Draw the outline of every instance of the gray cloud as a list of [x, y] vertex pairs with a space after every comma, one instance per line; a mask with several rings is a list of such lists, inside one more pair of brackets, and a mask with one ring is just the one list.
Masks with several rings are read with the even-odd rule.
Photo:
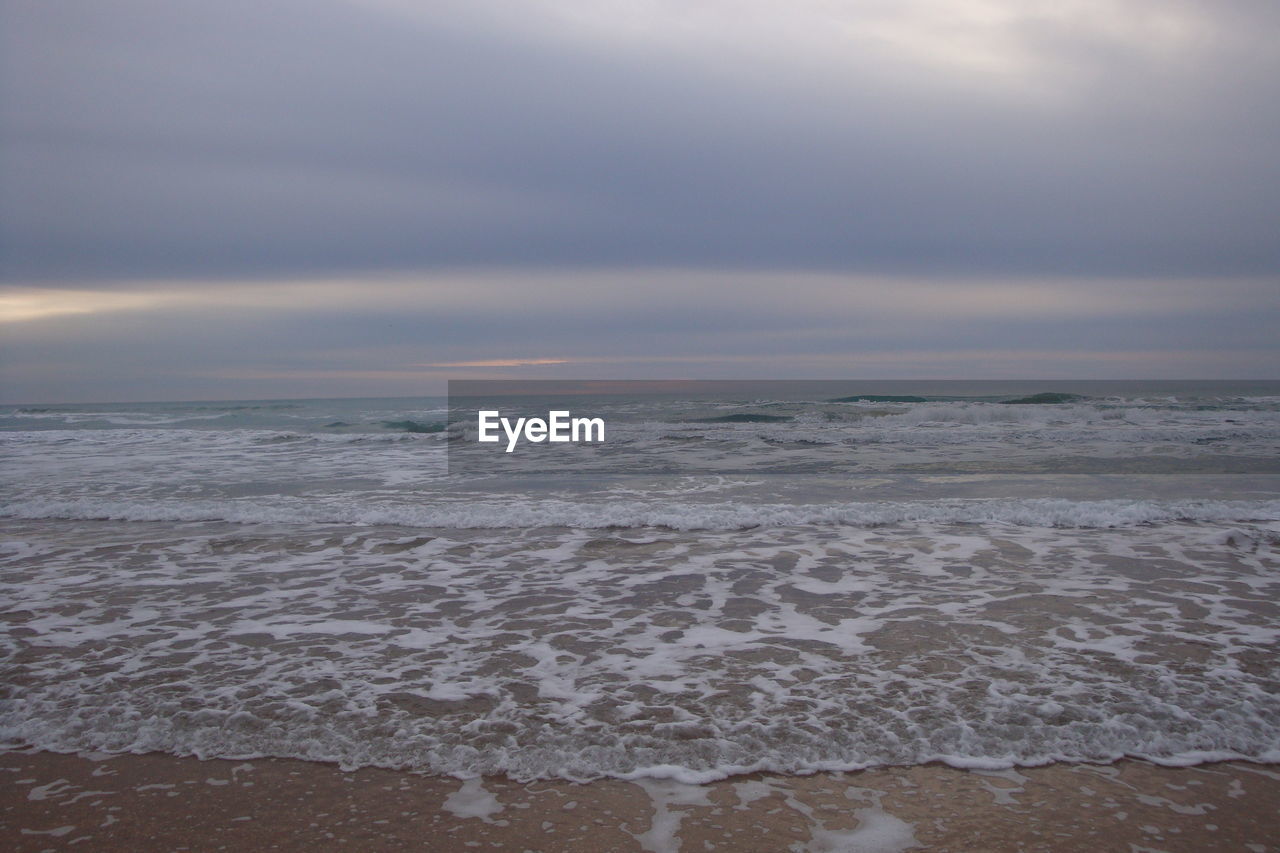
[[[447, 376], [745, 377], [949, 376], [1258, 377], [1280, 374], [1274, 330], [1280, 318], [1280, 52], [1280, 5], [1249, 0], [1207, 4], [1184, 0], [895, 0], [704, 0], [280, 0], [276, 2], [169, 0], [5, 0], [0, 26], [0, 398], [13, 401], [407, 394], [440, 389]], [[506, 360], [535, 362], [511, 368], [447, 364]]]
[[[493, 273], [362, 282], [241, 283], [108, 294], [122, 301], [75, 313], [80, 293], [45, 293], [44, 314], [5, 324], [0, 342], [0, 399], [11, 402], [407, 394], [440, 392], [445, 379], [481, 376], [635, 378], [686, 376], [802, 378], [960, 376], [1209, 378], [1274, 376], [1280, 369], [1273, 328], [1280, 310], [1280, 291], [1266, 280], [1201, 282], [1052, 280], [1034, 283], [946, 277], [928, 280], [635, 271], [627, 273], [531, 274]], [[528, 360], [526, 365], [447, 368], [449, 362]]]
[[876, 53], [871, 40], [834, 48], [802, 26], [796, 43], [747, 31], [715, 39], [696, 21], [676, 29], [671, 4], [652, 3], [654, 33], [618, 33], [572, 17], [593, 4], [439, 2], [406, 11], [392, 4], [196, 2], [24, 3], [9, 2], [4, 13], [2, 267], [7, 281], [110, 287], [113, 280], [312, 275], [334, 271], [482, 266], [555, 267], [683, 266], [708, 268], [1104, 275], [1259, 275], [1280, 273], [1280, 196], [1277, 13], [1272, 4], [1093, 4], [1133, 19], [1141, 37], [1124, 39], [1070, 17], [1026, 16], [995, 35], [997, 70], [931, 64], [892, 39], [929, 31], [913, 21], [874, 21], [897, 54]]

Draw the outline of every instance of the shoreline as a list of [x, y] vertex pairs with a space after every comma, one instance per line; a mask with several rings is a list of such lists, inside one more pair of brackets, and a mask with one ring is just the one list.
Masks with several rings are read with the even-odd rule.
[[799, 776], [749, 774], [699, 786], [663, 780], [519, 783], [501, 776], [468, 780], [373, 768], [344, 772], [338, 766], [295, 759], [207, 760], [163, 754], [66, 754], [19, 749], [0, 754], [0, 845], [12, 851], [126, 849], [134, 851], [244, 849], [300, 850], [344, 844], [362, 850], [644, 851], [829, 851], [844, 850], [1093, 851], [1097, 849], [1183, 851], [1227, 849], [1266, 853], [1280, 848], [1280, 766], [1236, 761], [1173, 768], [1130, 758], [1110, 764], [1057, 764], [1001, 771], [961, 770], [940, 763]]

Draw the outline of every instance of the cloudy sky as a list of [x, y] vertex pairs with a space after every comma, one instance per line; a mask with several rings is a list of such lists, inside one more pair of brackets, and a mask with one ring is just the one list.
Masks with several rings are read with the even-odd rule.
[[707, 378], [1280, 378], [1280, 4], [1268, 0], [661, 0], [0, 0], [0, 399], [12, 402], [437, 394], [450, 377]]

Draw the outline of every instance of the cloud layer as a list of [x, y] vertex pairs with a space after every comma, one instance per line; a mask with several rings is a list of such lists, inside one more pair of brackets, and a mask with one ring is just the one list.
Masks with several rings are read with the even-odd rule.
[[0, 16], [0, 314], [7, 316], [3, 395], [14, 399], [178, 393], [184, 377], [203, 396], [281, 395], [289, 383], [228, 376], [315, 376], [306, 393], [363, 393], [337, 378], [395, 375], [382, 390], [407, 394], [422, 370], [543, 370], [682, 371], [681, 375], [754, 375], [772, 358], [791, 376], [845, 371], [855, 355], [870, 373], [936, 375], [962, 364], [971, 376], [1021, 367], [1039, 375], [1274, 376], [1280, 368], [1273, 337], [1280, 280], [1280, 51], [1280, 5], [1249, 0], [1210, 4], [1181, 0], [793, 0], [468, 0], [43, 2], [8, 0]]
[[1280, 269], [1274, 229], [1280, 210], [1277, 21], [1275, 4], [1162, 2], [881, 2], [705, 3], [540, 0], [536, 2], [178, 2], [49, 3], [19, 0], [6, 14], [4, 272], [11, 281], [308, 274], [336, 269], [411, 269], [475, 264], [610, 266], [630, 265], [1089, 274], [1262, 274]]
[[727, 273], [647, 269], [622, 271], [538, 272], [499, 270], [303, 281], [205, 281], [162, 288], [153, 282], [105, 291], [35, 290], [0, 297], [0, 388], [10, 401], [105, 400], [404, 395], [441, 392], [446, 379], [490, 377], [663, 378], [1265, 378], [1280, 372], [1274, 330], [1280, 311], [1280, 290], [1268, 279], [1201, 281], [852, 276], [828, 273]]

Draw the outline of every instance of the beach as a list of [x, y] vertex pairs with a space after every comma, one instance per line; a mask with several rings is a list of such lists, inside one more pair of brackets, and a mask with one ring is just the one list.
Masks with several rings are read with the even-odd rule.
[[460, 780], [378, 769], [344, 772], [331, 765], [280, 759], [202, 761], [163, 755], [62, 755], [43, 752], [11, 752], [1, 755], [0, 844], [14, 852], [72, 849], [184, 850], [494, 850], [599, 853], [606, 851], [863, 851], [881, 853], [918, 849], [944, 851], [1184, 851], [1237, 850], [1258, 853], [1280, 849], [1280, 769], [1238, 761], [1172, 769], [1134, 760], [1105, 765], [1069, 764], [982, 773], [932, 765], [803, 776], [748, 775], [699, 786], [657, 780], [519, 783], [503, 778]]

